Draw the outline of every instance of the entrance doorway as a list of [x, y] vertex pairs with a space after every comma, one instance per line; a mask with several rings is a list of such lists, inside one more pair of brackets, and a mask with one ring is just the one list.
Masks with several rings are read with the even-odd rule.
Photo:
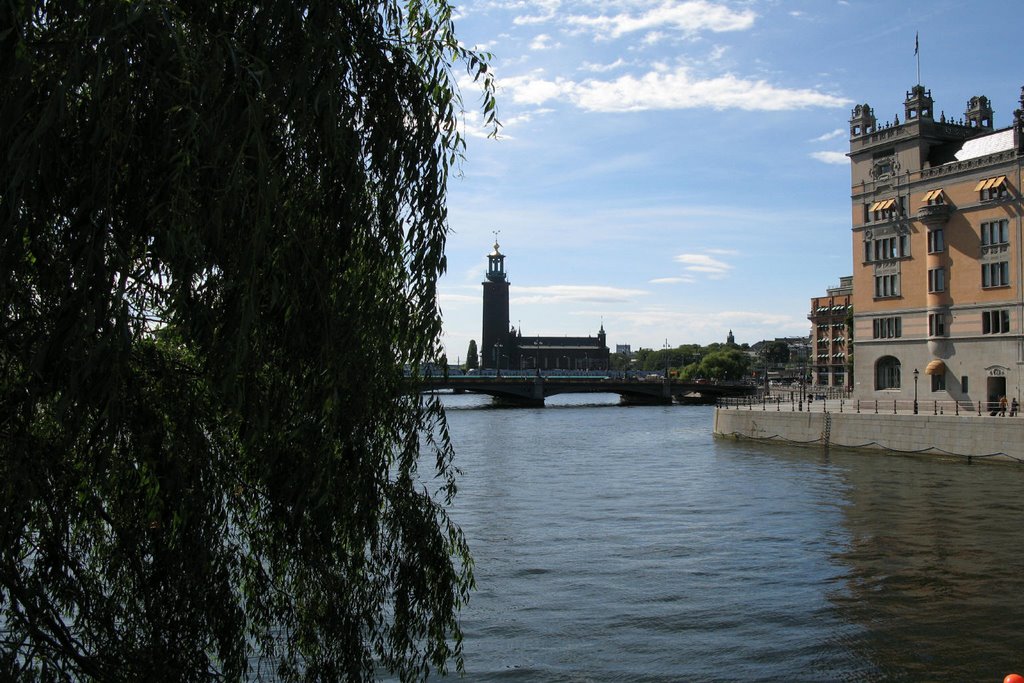
[[988, 404], [987, 408], [989, 412], [998, 410], [999, 399], [1006, 395], [1006, 377], [999, 377], [991, 376], [987, 378], [987, 392], [986, 392]]

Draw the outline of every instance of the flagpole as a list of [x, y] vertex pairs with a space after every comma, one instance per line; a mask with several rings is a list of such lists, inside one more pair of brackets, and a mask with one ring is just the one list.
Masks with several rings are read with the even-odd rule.
[[919, 40], [918, 34], [916, 31], [915, 36], [915, 53], [917, 65], [917, 83], [920, 87], [921, 82], [920, 69], [920, 63]]

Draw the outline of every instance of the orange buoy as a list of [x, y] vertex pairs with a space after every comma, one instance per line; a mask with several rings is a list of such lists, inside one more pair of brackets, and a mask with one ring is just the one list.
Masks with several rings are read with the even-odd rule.
[[1002, 683], [1024, 683], [1024, 677], [1016, 673], [1012, 673], [1005, 676]]

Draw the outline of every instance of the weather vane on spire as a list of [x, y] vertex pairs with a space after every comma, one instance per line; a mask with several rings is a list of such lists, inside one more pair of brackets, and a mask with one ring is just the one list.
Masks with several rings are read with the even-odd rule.
[[498, 242], [498, 235], [500, 234], [500, 230], [494, 230], [493, 233], [495, 238], [494, 243], [495, 248], [497, 249], [499, 245]]

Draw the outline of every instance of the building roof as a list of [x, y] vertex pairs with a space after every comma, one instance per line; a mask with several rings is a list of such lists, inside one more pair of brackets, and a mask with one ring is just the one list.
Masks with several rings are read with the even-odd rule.
[[963, 161], [1013, 149], [1014, 145], [1012, 127], [997, 132], [967, 140], [954, 155], [955, 161]]

